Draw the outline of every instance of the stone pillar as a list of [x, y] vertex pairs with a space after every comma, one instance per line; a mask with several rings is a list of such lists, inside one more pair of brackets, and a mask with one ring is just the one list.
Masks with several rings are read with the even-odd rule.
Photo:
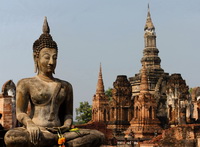
[[16, 113], [15, 108], [11, 107], [14, 105], [12, 104], [13, 98], [11, 97], [1, 97], [0, 100], [0, 112], [2, 115], [1, 122], [0, 122], [5, 129], [10, 129], [14, 127], [15, 127], [16, 123]]

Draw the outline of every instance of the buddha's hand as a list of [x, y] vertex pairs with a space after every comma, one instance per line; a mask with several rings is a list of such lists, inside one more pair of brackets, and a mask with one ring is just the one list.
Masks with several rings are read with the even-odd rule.
[[39, 143], [40, 137], [40, 130], [38, 126], [32, 123], [28, 124], [27, 125], [27, 129], [30, 135], [30, 139], [31, 143], [34, 143], [32, 144], [37, 145]]
[[70, 127], [66, 126], [63, 126], [59, 127], [51, 127], [53, 128], [46, 127], [46, 128], [48, 131], [53, 133], [54, 134], [58, 133], [58, 132], [63, 134], [64, 133], [69, 131], [70, 129]]

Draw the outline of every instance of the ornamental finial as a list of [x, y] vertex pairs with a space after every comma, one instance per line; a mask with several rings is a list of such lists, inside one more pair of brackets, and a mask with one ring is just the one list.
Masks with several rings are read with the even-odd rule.
[[49, 34], [50, 33], [50, 29], [47, 21], [47, 17], [45, 15], [43, 26], [43, 33], [45, 34]]
[[150, 10], [149, 3], [148, 5], [148, 10], [146, 22], [144, 29], [145, 30], [149, 29], [150, 30], [155, 30], [155, 28], [151, 19]]

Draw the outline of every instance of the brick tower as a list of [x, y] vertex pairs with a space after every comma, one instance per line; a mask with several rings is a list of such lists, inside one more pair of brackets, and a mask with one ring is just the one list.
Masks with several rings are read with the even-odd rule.
[[15, 98], [15, 94], [16, 88], [14, 82], [12, 80], [8, 80], [2, 87], [2, 93], [0, 95], [0, 113], [2, 114], [2, 118], [0, 119], [0, 123], [4, 128], [5, 129], [10, 129], [15, 127], [16, 125], [16, 109], [15, 104], [16, 106]]
[[[167, 112], [166, 103], [167, 99], [166, 94], [166, 84], [169, 77], [169, 74], [164, 72], [160, 65], [161, 61], [160, 57], [158, 55], [159, 51], [156, 46], [156, 37], [155, 28], [152, 21], [149, 6], [148, 4], [148, 8], [147, 17], [144, 29], [144, 45], [145, 47], [143, 51], [143, 56], [141, 60], [142, 65], [145, 66], [146, 74], [148, 82], [148, 87], [149, 93], [153, 95], [156, 99], [158, 107], [156, 115], [159, 119], [163, 128], [166, 125], [167, 121]], [[132, 98], [137, 97], [138, 97], [140, 92], [141, 76], [142, 68], [134, 77], [130, 77], [129, 79], [132, 87]]]
[[153, 137], [154, 135], [154, 133], [160, 133], [162, 129], [161, 128], [159, 124], [160, 124], [160, 122], [156, 116], [157, 104], [156, 100], [153, 95], [149, 92], [147, 74], [145, 66], [143, 66], [141, 73], [141, 78], [140, 91], [139, 96], [135, 96], [134, 99], [134, 116], [132, 120], [130, 122], [130, 126], [125, 133], [127, 138], [130, 137], [130, 133], [132, 137], [137, 138], [148, 139]]
[[[152, 92], [154, 92], [156, 85], [160, 77], [160, 76], [164, 74], [164, 70], [162, 69], [160, 64], [161, 62], [161, 60], [159, 56], [158, 55], [159, 51], [156, 46], [156, 37], [155, 28], [152, 21], [150, 13], [149, 7], [148, 5], [148, 10], [146, 22], [144, 29], [144, 45], [145, 47], [143, 51], [143, 56], [141, 60], [142, 65], [144, 65], [145, 66], [147, 71], [149, 91]], [[141, 74], [141, 69], [140, 72], [133, 77], [130, 78], [130, 82], [132, 86], [132, 95], [134, 96], [139, 94], [140, 90]]]
[[129, 123], [132, 118], [133, 114], [132, 108], [133, 106], [131, 102], [131, 87], [130, 83], [125, 75], [119, 75], [114, 83], [113, 82], [112, 98], [109, 103], [110, 111], [110, 120], [108, 123], [108, 127], [106, 128], [113, 130], [114, 137], [115, 136], [120, 137], [124, 137], [124, 131], [129, 127], [130, 123]]
[[100, 64], [100, 68], [99, 72], [97, 85], [96, 89], [96, 93], [93, 97], [92, 112], [92, 121], [95, 122], [104, 122], [108, 121], [109, 114], [108, 105], [108, 99], [105, 95], [103, 79], [102, 74], [102, 68]]
[[167, 110], [169, 125], [172, 125], [170, 126], [185, 124], [190, 122], [191, 111], [190, 110], [195, 108], [195, 104], [191, 108], [191, 102], [192, 100], [189, 93], [189, 88], [186, 84], [185, 80], [182, 78], [181, 74], [172, 74], [169, 79], [167, 85], [166, 93], [167, 97]]

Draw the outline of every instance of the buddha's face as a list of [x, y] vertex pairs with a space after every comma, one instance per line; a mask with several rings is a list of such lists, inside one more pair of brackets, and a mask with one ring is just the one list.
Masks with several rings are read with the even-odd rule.
[[38, 67], [39, 73], [41, 73], [45, 74], [45, 75], [54, 73], [55, 67], [56, 69], [57, 57], [57, 50], [53, 48], [44, 48], [40, 51], [38, 61]]

